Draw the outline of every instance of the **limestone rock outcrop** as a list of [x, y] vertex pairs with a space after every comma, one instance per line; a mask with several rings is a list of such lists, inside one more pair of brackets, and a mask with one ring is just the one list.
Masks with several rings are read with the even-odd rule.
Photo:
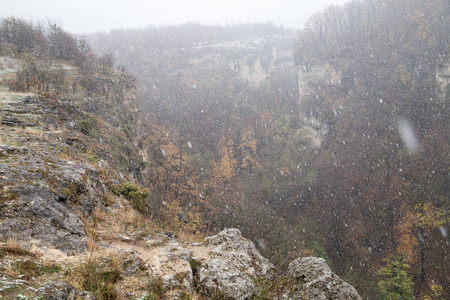
[[331, 271], [323, 258], [310, 257], [296, 259], [290, 264], [288, 270], [288, 277], [294, 281], [294, 286], [291, 291], [292, 299], [307, 300], [307, 299], [328, 300], [360, 300], [361, 298], [355, 288], [341, 279]]
[[168, 290], [179, 289], [185, 289], [192, 292], [193, 282], [193, 273], [189, 262], [192, 256], [192, 251], [189, 249], [183, 246], [178, 242], [176, 240], [172, 239], [163, 247], [157, 252], [152, 262], [152, 276], [155, 278], [160, 278], [163, 287]]
[[222, 297], [226, 299], [250, 299], [259, 292], [259, 288], [256, 284], [258, 278], [268, 279], [273, 276], [275, 268], [266, 258], [262, 257], [252, 242], [242, 236], [241, 232], [237, 229], [226, 229], [216, 235], [206, 238], [206, 244], [210, 248], [208, 260], [203, 261], [199, 268], [198, 273], [200, 285], [203, 292], [212, 297]]

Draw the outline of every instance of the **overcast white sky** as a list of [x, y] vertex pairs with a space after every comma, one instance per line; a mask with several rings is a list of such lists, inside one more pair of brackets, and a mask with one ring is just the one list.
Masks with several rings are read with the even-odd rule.
[[188, 22], [195, 22], [203, 24], [227, 24], [250, 22], [261, 22], [272, 21], [277, 24], [281, 24], [294, 28], [301, 28], [309, 16], [332, 4], [343, 4], [351, 0], [227, 0], [223, 1], [207, 0], [1, 0], [0, 17], [14, 16], [27, 18], [35, 21], [49, 19], [56, 22], [72, 33], [89, 33], [99, 31], [108, 31], [115, 28], [142, 28], [150, 24], [157, 25], [178, 24]]

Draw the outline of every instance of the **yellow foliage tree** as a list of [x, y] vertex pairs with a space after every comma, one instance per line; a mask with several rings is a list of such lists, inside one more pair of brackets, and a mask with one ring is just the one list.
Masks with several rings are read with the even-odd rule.
[[415, 206], [416, 215], [415, 213], [414, 220], [415, 224], [422, 229], [429, 229], [439, 227], [445, 225], [448, 221], [450, 217], [448, 211], [445, 207], [436, 207], [430, 203], [422, 203]]
[[257, 149], [257, 141], [251, 131], [245, 131], [244, 135], [243, 133], [242, 141], [239, 146], [239, 150], [243, 153], [242, 164], [241, 163], [242, 168], [250, 168], [256, 163], [254, 158], [253, 157]]
[[412, 219], [414, 223], [414, 226], [418, 229], [420, 238], [419, 240], [420, 248], [420, 258], [421, 280], [425, 282], [425, 260], [426, 244], [425, 239], [432, 230], [443, 226], [448, 224], [449, 217], [448, 208], [444, 206], [440, 207], [436, 207], [430, 202], [426, 203], [422, 203], [415, 205], [414, 210], [414, 214], [412, 214]]
[[414, 216], [412, 212], [406, 211], [402, 219], [401, 223], [396, 226], [396, 229], [398, 233], [397, 242], [396, 252], [411, 265], [416, 261], [416, 256], [414, 250], [419, 245], [416, 237], [413, 231], [414, 227]]
[[223, 138], [220, 147], [221, 153], [221, 157], [219, 161], [214, 165], [213, 170], [213, 176], [216, 181], [223, 181], [225, 182], [230, 180], [236, 173], [235, 166], [236, 168], [237, 162], [234, 156], [233, 147], [233, 142], [231, 138]]

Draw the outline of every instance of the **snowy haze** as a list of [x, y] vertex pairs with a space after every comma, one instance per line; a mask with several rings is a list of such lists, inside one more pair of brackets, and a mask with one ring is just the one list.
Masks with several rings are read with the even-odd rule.
[[321, 11], [324, 7], [334, 4], [343, 4], [350, 0], [232, 0], [223, 1], [191, 0], [91, 0], [67, 0], [63, 1], [55, 0], [1, 0], [0, 17], [17, 16], [37, 21], [47, 19], [56, 22], [72, 33], [90, 33], [98, 31], [106, 31], [119, 28], [142, 28], [150, 24], [157, 25], [172, 25], [189, 22], [193, 22], [210, 25], [261, 22], [271, 21], [277, 24], [281, 24], [295, 29], [302, 27], [309, 17], [316, 12]]

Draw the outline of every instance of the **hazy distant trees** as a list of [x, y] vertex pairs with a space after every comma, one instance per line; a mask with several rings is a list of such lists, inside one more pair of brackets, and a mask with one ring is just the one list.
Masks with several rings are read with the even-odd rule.
[[[66, 94], [77, 89], [83, 90], [90, 96], [96, 95], [112, 99], [118, 104], [124, 101], [128, 93], [135, 91], [135, 79], [125, 73], [115, 73], [113, 57], [107, 54], [99, 58], [93, 53], [89, 44], [83, 39], [77, 39], [58, 25], [49, 21], [45, 25], [11, 17], [0, 19], [0, 53], [18, 55], [22, 57], [25, 63], [15, 75], [7, 81], [11, 90], [22, 91], [36, 89], [41, 97], [56, 97], [62, 93]], [[51, 69], [50, 64], [59, 64], [65, 61], [79, 67], [80, 75], [72, 79], [71, 85], [67, 84], [66, 71], [61, 67]], [[119, 77], [115, 83], [110, 77]]]
[[60, 59], [65, 60], [69, 60], [74, 58], [80, 51], [76, 39], [71, 35], [63, 30], [61, 27], [54, 23], [52, 25], [51, 22], [48, 26], [48, 34], [49, 54], [54, 57]]
[[14, 17], [0, 19], [0, 50], [22, 54], [27, 53], [37, 57], [53, 59], [68, 60], [72, 60], [81, 67], [86, 64], [88, 60], [94, 59], [94, 58], [87, 45], [83, 40], [78, 40], [55, 23], [50, 22], [46, 25], [25, 20]]
[[14, 49], [19, 54], [26, 50], [36, 49], [38, 53], [46, 50], [46, 41], [43, 30], [42, 26], [36, 26], [31, 22], [13, 17], [9, 17], [1, 20], [0, 26], [0, 41], [2, 45], [2, 48], [8, 44], [14, 47]]

